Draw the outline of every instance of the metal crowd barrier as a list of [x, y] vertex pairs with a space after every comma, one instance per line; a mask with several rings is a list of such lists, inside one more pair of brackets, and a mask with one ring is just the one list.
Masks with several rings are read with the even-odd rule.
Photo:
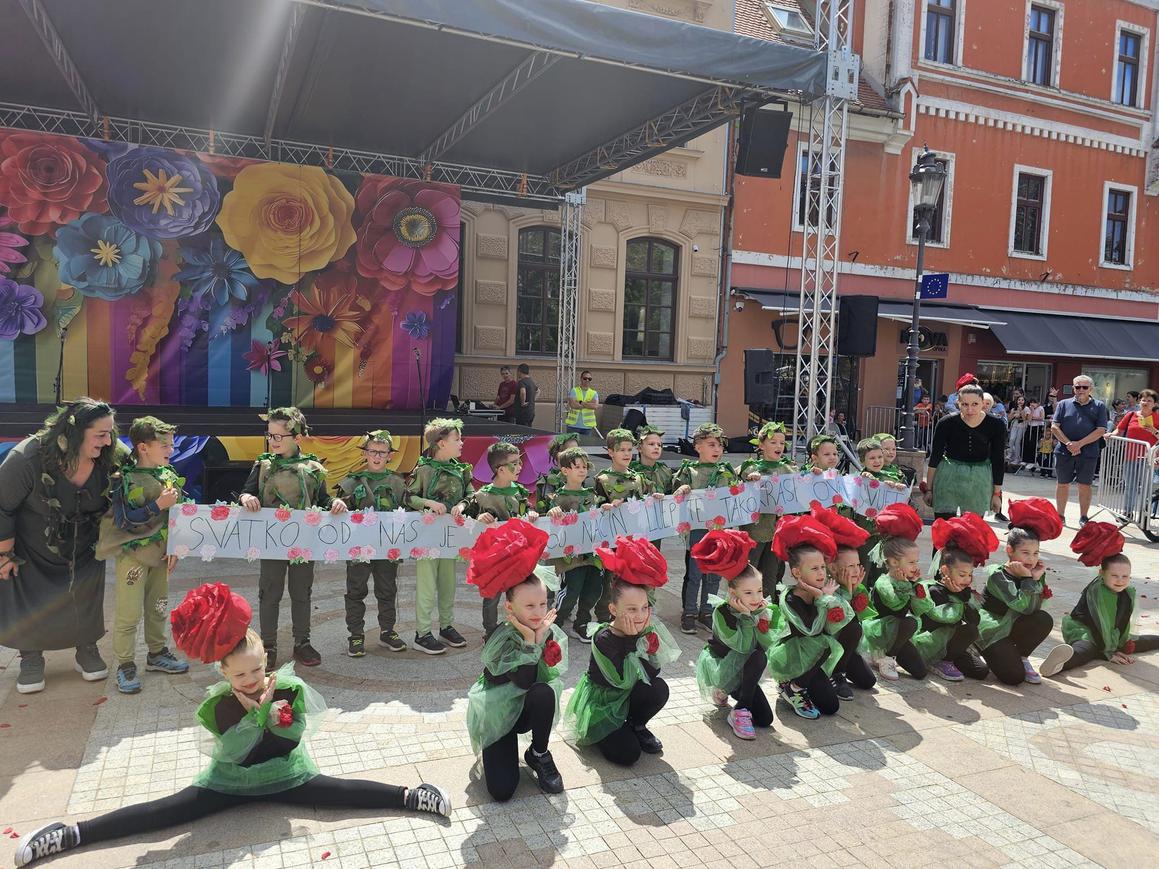
[[1106, 446], [1102, 453], [1099, 481], [1096, 497], [1096, 504], [1114, 515], [1121, 525], [1136, 524], [1151, 541], [1159, 541], [1159, 494], [1156, 477], [1159, 470], [1159, 446], [1153, 447], [1145, 441], [1129, 439], [1115, 435], [1106, 439]]
[[[903, 413], [901, 409], [890, 406], [867, 406], [863, 418], [862, 437], [869, 437], [878, 433], [889, 432], [900, 438], [898, 433], [902, 427]], [[928, 454], [932, 446], [932, 440], [934, 425], [929, 411], [915, 412], [915, 448]]]

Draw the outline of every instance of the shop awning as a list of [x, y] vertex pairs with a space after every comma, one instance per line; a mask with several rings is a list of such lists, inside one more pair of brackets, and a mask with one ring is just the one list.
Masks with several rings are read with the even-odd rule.
[[1025, 312], [989, 311], [1007, 322], [992, 325], [992, 331], [1008, 352], [1015, 354], [1050, 356], [1081, 357], [1106, 360], [1154, 362], [1159, 355], [1159, 322], [1149, 321], [1093, 318]]
[[[974, 306], [962, 305], [941, 305], [924, 302], [920, 310], [921, 322], [934, 322], [955, 324], [977, 328], [990, 328], [996, 325], [1002, 325], [1005, 321], [1005, 312], [986, 312]], [[912, 312], [912, 303], [892, 300], [881, 300], [878, 307], [878, 317], [905, 323], [911, 322]]]
[[[799, 293], [770, 290], [733, 287], [733, 293], [737, 296], [759, 303], [763, 310], [782, 312], [788, 314], [794, 314], [799, 310]], [[826, 305], [823, 310], [828, 310], [830, 306]]]

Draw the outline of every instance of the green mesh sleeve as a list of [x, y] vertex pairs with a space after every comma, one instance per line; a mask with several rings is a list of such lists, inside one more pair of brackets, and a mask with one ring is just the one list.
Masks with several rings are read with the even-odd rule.
[[805, 623], [789, 604], [788, 596], [793, 593], [793, 588], [783, 588], [779, 600], [779, 608], [781, 616], [785, 623], [786, 631], [791, 626], [807, 636], [815, 636], [821, 634], [824, 630], [827, 617], [827, 610], [821, 603], [822, 599], [836, 600], [835, 596], [824, 596], [817, 601], [817, 613], [811, 623]]
[[888, 574], [884, 574], [875, 581], [874, 590], [878, 597], [886, 608], [894, 612], [900, 612], [906, 609], [913, 597], [913, 584], [903, 581], [895, 581]]
[[483, 667], [493, 675], [497, 676], [507, 673], [527, 664], [536, 664], [542, 659], [542, 646], [524, 642], [523, 638], [513, 626], [507, 623], [500, 626], [484, 646], [481, 657]]
[[1020, 614], [1025, 614], [1037, 611], [1041, 605], [1044, 582], [1030, 578], [1014, 578], [1005, 573], [1000, 566], [995, 566], [990, 574], [987, 584], [987, 590], [1010, 609]]
[[921, 583], [927, 592], [926, 600], [930, 603], [924, 615], [941, 624], [951, 625], [961, 622], [966, 606], [962, 599], [952, 596], [946, 604], [934, 604], [930, 590], [938, 583], [932, 582]]

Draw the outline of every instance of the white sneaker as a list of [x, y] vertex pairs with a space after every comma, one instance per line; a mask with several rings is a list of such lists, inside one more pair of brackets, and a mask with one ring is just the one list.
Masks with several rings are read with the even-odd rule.
[[887, 681], [899, 681], [899, 675], [895, 658], [888, 656], [883, 656], [876, 661], [876, 663], [880, 676]]
[[713, 688], [711, 693], [712, 703], [719, 708], [727, 708], [730, 706], [729, 695], [720, 688]]
[[1064, 665], [1073, 657], [1073, 648], [1068, 644], [1062, 643], [1053, 647], [1044, 659], [1038, 668], [1038, 672], [1041, 677], [1052, 677], [1062, 670]]

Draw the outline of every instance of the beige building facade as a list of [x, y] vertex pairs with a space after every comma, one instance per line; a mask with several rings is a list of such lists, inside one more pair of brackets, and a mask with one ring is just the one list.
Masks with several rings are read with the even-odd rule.
[[[721, 237], [724, 208], [726, 129], [722, 128], [587, 188], [587, 203], [584, 210], [577, 332], [577, 370], [590, 369], [599, 395], [634, 394], [647, 387], [672, 390], [678, 397], [712, 404], [720, 297]], [[461, 326], [453, 392], [462, 399], [494, 400], [500, 379], [499, 366], [527, 363], [540, 389], [536, 427], [554, 426], [555, 382], [555, 335], [558, 263], [558, 211], [519, 208], [463, 201]], [[732, 0], [622, 0], [611, 5], [730, 31], [734, 28]]]

